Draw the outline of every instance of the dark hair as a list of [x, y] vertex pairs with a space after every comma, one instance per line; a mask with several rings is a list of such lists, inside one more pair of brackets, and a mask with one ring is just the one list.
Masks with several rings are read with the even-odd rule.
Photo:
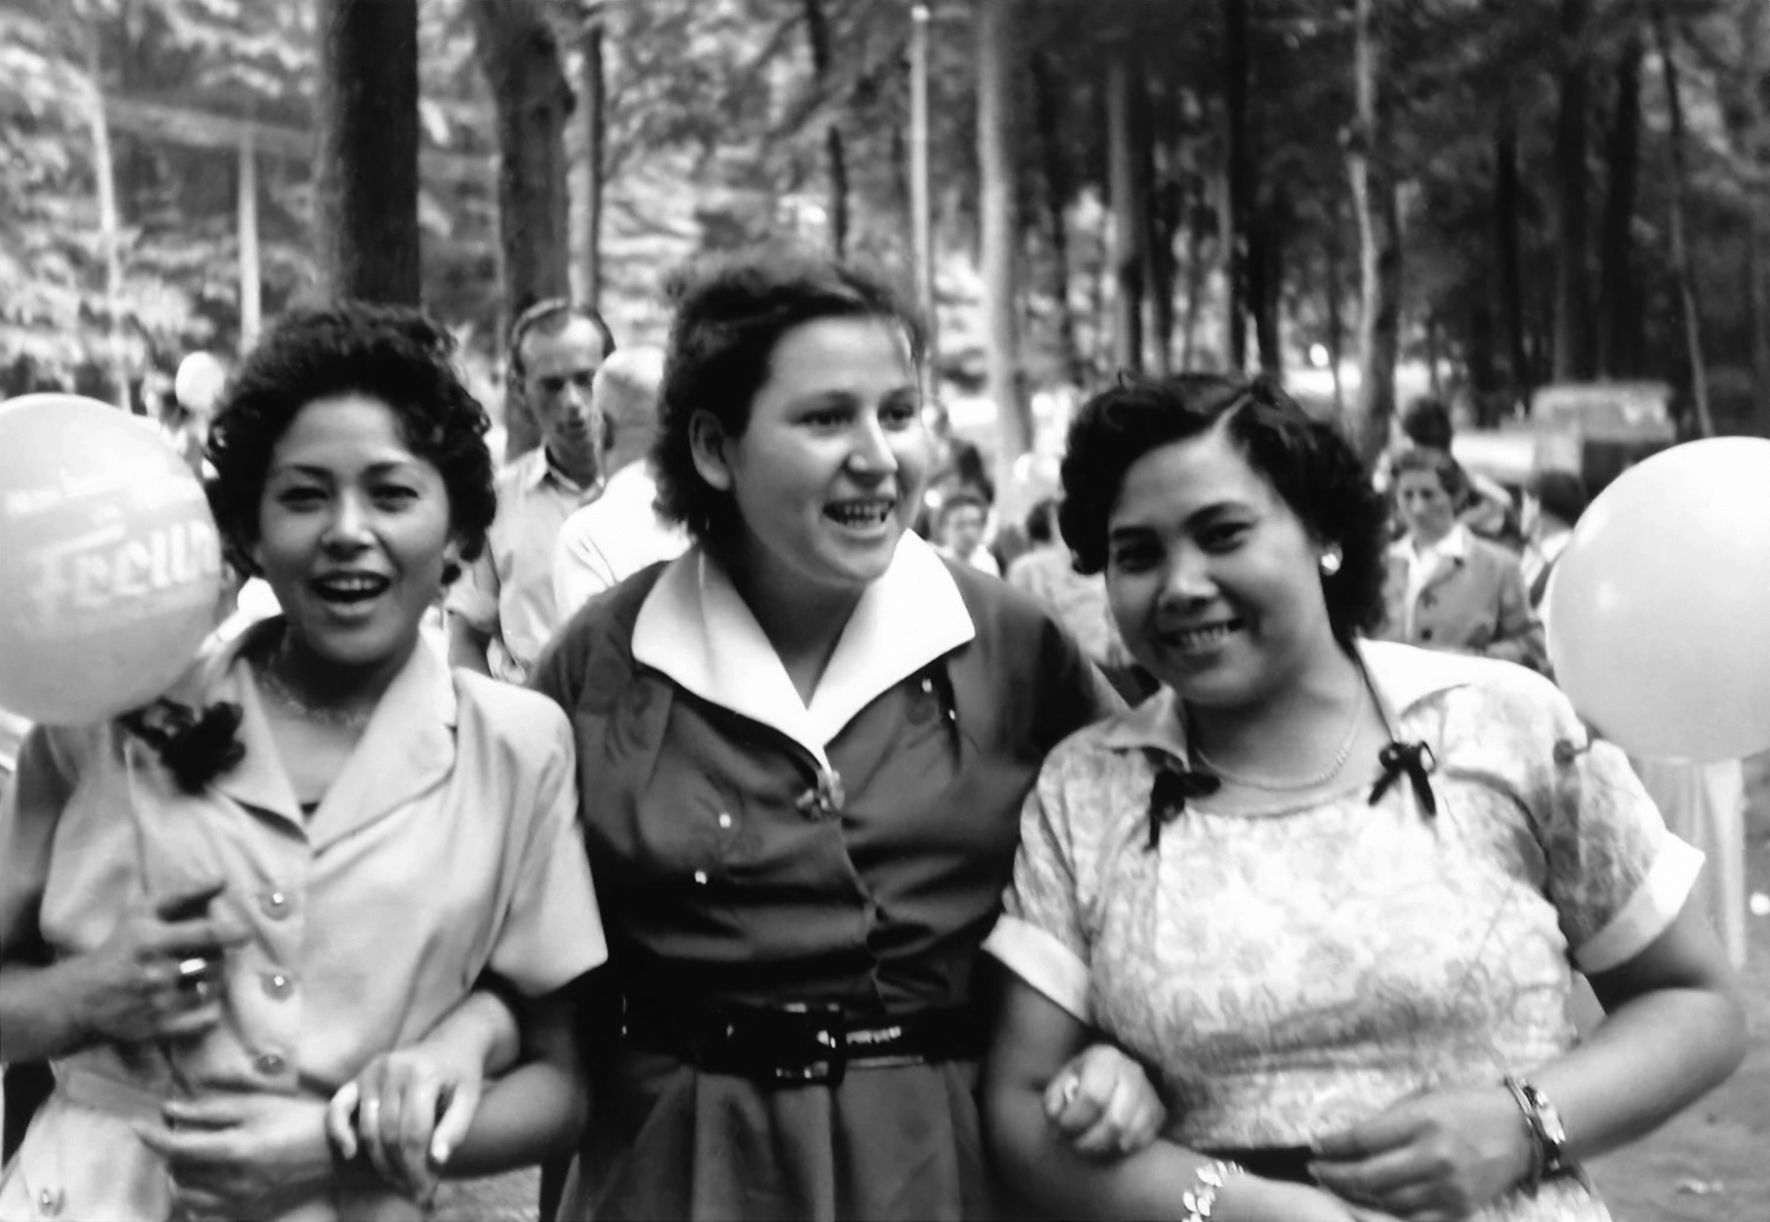
[[903, 328], [918, 368], [923, 356], [922, 331], [913, 314], [883, 281], [823, 256], [765, 247], [691, 266], [673, 280], [670, 291], [675, 302], [659, 402], [659, 431], [651, 453], [658, 486], [657, 508], [666, 519], [683, 524], [690, 534], [716, 555], [727, 551], [740, 522], [731, 494], [708, 485], [694, 464], [690, 424], [698, 411], [712, 414], [727, 437], [740, 437], [747, 427], [753, 398], [769, 378], [774, 350], [788, 332], [808, 322], [832, 318], [873, 318]]
[[1059, 503], [1056, 497], [1047, 496], [1038, 500], [1029, 511], [1024, 524], [1024, 528], [1029, 541], [1037, 546], [1054, 542], [1054, 529]]
[[1316, 540], [1341, 550], [1339, 571], [1321, 577], [1327, 611], [1335, 638], [1348, 648], [1354, 636], [1381, 620], [1387, 509], [1352, 446], [1332, 424], [1309, 417], [1272, 379], [1189, 373], [1158, 381], [1125, 381], [1086, 402], [1071, 425], [1061, 475], [1064, 494], [1058, 519], [1078, 571], [1089, 575], [1106, 569], [1108, 523], [1128, 469], [1150, 451], [1221, 428], [1253, 470], [1263, 477]]
[[605, 361], [615, 350], [616, 344], [612, 331], [599, 313], [591, 307], [562, 298], [548, 298], [536, 302], [520, 312], [511, 325], [506, 345], [508, 372], [507, 385], [519, 393], [524, 376], [523, 345], [527, 337], [537, 330], [547, 334], [555, 334], [574, 318], [589, 320], [600, 334], [603, 347], [602, 357]]
[[1412, 402], [1403, 414], [1401, 421], [1402, 432], [1417, 446], [1445, 450], [1450, 448], [1453, 432], [1451, 415], [1446, 405], [1436, 397], [1422, 396]]
[[1539, 500], [1542, 512], [1570, 525], [1577, 523], [1590, 503], [1585, 482], [1579, 474], [1563, 469], [1551, 468], [1536, 471], [1529, 480], [1529, 492]]
[[449, 499], [451, 531], [460, 542], [463, 560], [479, 556], [496, 509], [491, 460], [484, 438], [490, 421], [462, 382], [452, 360], [454, 341], [448, 332], [415, 308], [353, 302], [292, 312], [284, 316], [249, 353], [228, 384], [209, 434], [207, 455], [216, 472], [210, 488], [210, 502], [232, 560], [250, 571], [249, 550], [257, 538], [260, 498], [274, 447], [301, 410], [316, 400], [354, 392], [384, 402], [397, 418], [403, 439], [414, 454], [432, 463], [441, 474]]
[[1466, 499], [1469, 488], [1468, 478], [1460, 463], [1447, 451], [1429, 447], [1416, 447], [1397, 456], [1392, 470], [1393, 480], [1398, 487], [1402, 474], [1409, 472], [1430, 472], [1435, 475], [1455, 506], [1460, 507]]

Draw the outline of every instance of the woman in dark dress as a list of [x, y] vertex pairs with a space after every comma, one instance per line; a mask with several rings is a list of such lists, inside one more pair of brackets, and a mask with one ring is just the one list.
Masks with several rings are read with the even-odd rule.
[[[976, 968], [1016, 851], [1018, 809], [1048, 748], [1117, 703], [1077, 646], [1042, 610], [1007, 587], [944, 561], [911, 532], [929, 453], [918, 389], [919, 333], [881, 286], [826, 260], [753, 256], [703, 269], [682, 288], [670, 343], [656, 460], [662, 513], [687, 525], [696, 546], [591, 602], [557, 637], [532, 681], [566, 710], [576, 727], [585, 833], [612, 951], [606, 978], [624, 1002], [624, 1021], [591, 1035], [593, 1113], [562, 1217], [959, 1218], [997, 1213], [973, 1096], [986, 1019]], [[1077, 1076], [1093, 1104], [1057, 1118], [1082, 1147], [1145, 1141], [1160, 1115], [1139, 1069], [1110, 1050], [1096, 1048]]]

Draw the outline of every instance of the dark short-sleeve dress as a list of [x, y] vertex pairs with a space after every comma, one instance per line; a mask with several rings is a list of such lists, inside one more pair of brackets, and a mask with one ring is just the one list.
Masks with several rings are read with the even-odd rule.
[[[842, 723], [822, 748], [735, 709], [634, 657], [635, 620], [671, 566], [699, 566], [704, 581], [715, 566], [696, 552], [649, 570], [584, 608], [541, 662], [534, 684], [566, 709], [576, 728], [586, 840], [610, 946], [613, 981], [628, 998], [626, 1035], [602, 1033], [590, 1123], [562, 1217], [629, 1218], [962, 1218], [995, 1214], [974, 1102], [975, 1060], [852, 1070], [836, 1085], [767, 1086], [742, 1077], [706, 1072], [650, 1046], [631, 1029], [647, 1014], [726, 1003], [836, 1003], [861, 1022], [970, 1002], [981, 943], [993, 925], [1018, 843], [1018, 811], [1047, 750], [1071, 731], [1111, 711], [1113, 697], [1072, 640], [1045, 613], [1000, 582], [918, 554], [912, 570], [973, 625], [972, 638], [883, 686]], [[839, 651], [864, 660], [899, 652], [886, 635], [919, 633], [924, 624], [857, 615]], [[730, 641], [682, 641], [685, 655], [705, 647], [717, 667]], [[688, 618], [675, 629], [720, 637], [724, 629]], [[686, 569], [674, 586], [693, 591]]]

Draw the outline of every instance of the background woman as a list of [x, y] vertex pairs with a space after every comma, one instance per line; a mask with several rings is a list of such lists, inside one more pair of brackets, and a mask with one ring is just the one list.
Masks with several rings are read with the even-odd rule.
[[1530, 610], [1519, 560], [1513, 553], [1475, 536], [1456, 514], [1468, 491], [1463, 469], [1447, 452], [1418, 447], [1400, 454], [1394, 463], [1395, 497], [1407, 533], [1388, 549], [1382, 637], [1434, 649], [1462, 651], [1516, 662], [1538, 670], [1547, 669], [1542, 627]]
[[[562, 1217], [952, 1218], [993, 1212], [972, 1091], [986, 1025], [974, 969], [1012, 863], [1019, 805], [1048, 747], [1114, 704], [1070, 636], [1006, 585], [944, 560], [906, 530], [918, 507], [928, 458], [918, 390], [919, 334], [892, 297], [873, 281], [829, 262], [764, 251], [705, 269], [682, 287], [670, 341], [655, 462], [662, 512], [687, 526], [696, 546], [589, 603], [543, 658], [534, 683], [570, 713], [578, 734], [586, 839], [610, 935], [609, 985], [625, 1000], [624, 1026], [596, 1034], [595, 1114]], [[1086, 1149], [1149, 1135], [1158, 1116], [1141, 1077], [1102, 1051], [1082, 1068], [1094, 1106], [1068, 1132]]]
[[[1268, 383], [1203, 376], [1102, 394], [1077, 417], [1064, 467], [1063, 529], [1086, 569], [1102, 569], [1126, 644], [1166, 687], [1138, 708], [1078, 733], [1053, 752], [1027, 805], [1008, 911], [988, 946], [1014, 973], [987, 1075], [989, 1133], [1006, 1175], [1058, 1216], [1176, 1217], [1285, 1222], [1380, 1217], [1565, 1222], [1608, 1218], [1577, 1165], [1654, 1127], [1725, 1077], [1743, 1056], [1742, 1022], [1727, 966], [1688, 895], [1702, 856], [1668, 833], [1619, 750], [1590, 738], [1562, 695], [1541, 677], [1514, 666], [1358, 639], [1378, 613], [1383, 509], [1347, 443]], [[1154, 1066], [1174, 1123], [1150, 1149], [1108, 1165], [1079, 1160], [1050, 1139], [1041, 1114], [1046, 1093], [1064, 1088], [1063, 1062], [1099, 1030]], [[1588, 976], [1608, 1015], [1578, 1046], [1565, 1009], [1575, 965]]]
[[[0, 1217], [163, 1219], [173, 1216], [415, 1217], [413, 1161], [398, 1154], [409, 1128], [425, 1134], [460, 1083], [470, 1115], [481, 1064], [460, 1062], [450, 1078], [396, 1076], [403, 1090], [374, 1090], [360, 1120], [371, 1157], [328, 1145], [326, 1098], [388, 1053], [416, 1043], [486, 974], [519, 1003], [527, 1062], [486, 1094], [467, 1140], [438, 1160], [467, 1175], [534, 1160], [570, 1142], [583, 1107], [569, 1025], [557, 992], [605, 957], [577, 829], [569, 727], [547, 700], [448, 668], [419, 638], [419, 620], [447, 581], [480, 549], [493, 508], [484, 414], [455, 378], [447, 335], [415, 312], [355, 306], [289, 316], [255, 349], [237, 376], [209, 437], [218, 523], [237, 561], [270, 582], [284, 611], [200, 663], [167, 703], [116, 723], [32, 732], [0, 828], [0, 1057], [58, 1059], [58, 1086], [0, 1183]], [[436, 1045], [428, 1063], [449, 1069], [454, 1049]]]

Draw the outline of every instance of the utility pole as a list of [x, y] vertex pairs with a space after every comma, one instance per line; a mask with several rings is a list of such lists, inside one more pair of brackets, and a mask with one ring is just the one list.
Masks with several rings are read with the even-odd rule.
[[910, 62], [911, 76], [910, 136], [909, 145], [912, 227], [917, 304], [926, 330], [926, 356], [923, 375], [925, 400], [933, 401], [937, 382], [936, 368], [938, 327], [935, 285], [929, 162], [928, 69], [930, 10], [926, 3], [916, 3], [911, 10]]

